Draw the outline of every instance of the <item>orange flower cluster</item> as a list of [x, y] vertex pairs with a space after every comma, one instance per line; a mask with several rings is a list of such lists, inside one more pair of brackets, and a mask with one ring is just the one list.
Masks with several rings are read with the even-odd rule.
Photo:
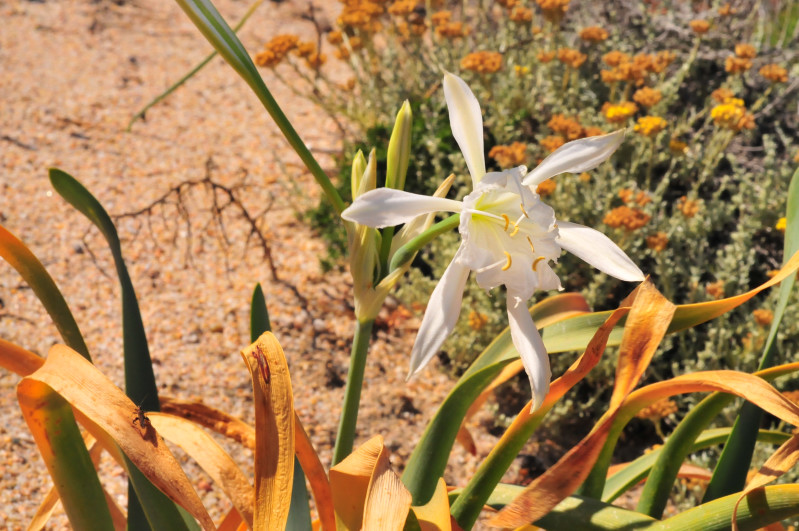
[[510, 16], [510, 20], [517, 23], [528, 23], [532, 21], [533, 13], [531, 9], [522, 6], [518, 6], [513, 9]]
[[663, 418], [677, 412], [678, 408], [676, 402], [670, 399], [664, 398], [640, 410], [636, 415], [637, 418], [654, 420], [658, 421]]
[[603, 61], [612, 69], [600, 71], [602, 81], [608, 83], [623, 81], [633, 82], [637, 85], [642, 85], [649, 74], [657, 74], [663, 72], [676, 57], [675, 53], [668, 51], [663, 51], [656, 54], [638, 54], [632, 57], [619, 51], [613, 51], [603, 55]]
[[705, 290], [707, 294], [717, 300], [723, 298], [724, 292], [725, 282], [722, 280], [715, 281], [717, 282], [710, 283], [705, 286]]
[[743, 73], [752, 67], [752, 60], [756, 55], [756, 50], [751, 44], [737, 44], [735, 47], [735, 55], [728, 56], [725, 63], [725, 69], [728, 73], [735, 74]]
[[488, 156], [492, 158], [498, 163], [501, 168], [505, 169], [519, 166], [525, 163], [527, 156], [526, 152], [527, 144], [520, 142], [514, 142], [509, 145], [496, 145], [489, 151]]
[[583, 41], [591, 43], [596, 43], [601, 42], [607, 39], [609, 35], [607, 31], [601, 27], [595, 26], [583, 28], [579, 33], [579, 36]]
[[299, 36], [288, 34], [280, 34], [271, 39], [264, 47], [265, 49], [257, 54], [254, 59], [255, 64], [261, 67], [267, 67], [272, 68], [278, 65], [290, 52], [298, 47], [299, 43]]
[[560, 147], [566, 143], [563, 137], [558, 135], [552, 135], [543, 138], [540, 142], [540, 145], [549, 153], [553, 152]]
[[757, 309], [752, 312], [755, 322], [760, 326], [765, 327], [771, 325], [774, 316], [772, 311], [765, 309]]
[[661, 101], [662, 97], [661, 91], [647, 87], [642, 88], [637, 90], [633, 95], [633, 100], [644, 107], [652, 107]]
[[383, 28], [378, 19], [384, 12], [383, 6], [378, 3], [367, 0], [342, 0], [344, 6], [337, 20], [338, 25], [343, 28], [356, 28], [362, 31], [373, 33]]
[[735, 55], [740, 58], [749, 59], [755, 58], [757, 53], [755, 47], [749, 44], [741, 43], [735, 45]]
[[392, 15], [402, 17], [409, 15], [413, 12], [420, 3], [418, 0], [397, 0], [388, 8], [388, 12]]
[[724, 88], [720, 88], [715, 90], [711, 94], [711, 98], [716, 101], [723, 104], [726, 100], [734, 97], [734, 93], [730, 89]]
[[556, 54], [554, 51], [546, 51], [542, 50], [537, 53], [537, 60], [542, 63], [547, 63], [551, 61], [555, 58]]
[[452, 39], [463, 37], [469, 34], [471, 30], [471, 28], [459, 21], [451, 21], [451, 11], [445, 10], [434, 13], [431, 17], [435, 30], [436, 35], [443, 38]]
[[728, 16], [732, 14], [737, 14], [737, 9], [732, 8], [729, 2], [724, 4], [718, 10], [719, 15], [723, 17]]
[[788, 78], [787, 71], [786, 69], [776, 64], [769, 64], [764, 66], [759, 70], [759, 74], [766, 79], [774, 83], [778, 83], [779, 82], [783, 83], [787, 82]]
[[557, 57], [559, 61], [575, 69], [579, 68], [584, 63], [587, 58], [588, 57], [577, 50], [569, 48], [563, 48], [558, 50]]
[[557, 187], [557, 183], [552, 179], [548, 179], [538, 184], [536, 191], [541, 197], [545, 197], [551, 195], [555, 191]]
[[705, 20], [697, 19], [698, 20], [693, 20], [689, 22], [689, 26], [695, 33], [700, 35], [705, 33], [709, 30], [710, 26], [709, 22]]
[[737, 132], [743, 129], [753, 129], [755, 125], [753, 115], [746, 112], [743, 100], [735, 98], [726, 98], [723, 103], [714, 107], [711, 111], [711, 117], [717, 126], [733, 130]]
[[545, 19], [552, 23], [559, 23], [566, 13], [569, 6], [570, 0], [536, 0], [536, 2], [539, 6]]
[[646, 244], [648, 248], [653, 250], [656, 252], [661, 252], [666, 249], [669, 241], [666, 232], [659, 231], [654, 234], [646, 237]]
[[677, 206], [678, 210], [682, 213], [684, 217], [688, 218], [692, 218], [698, 213], [700, 206], [698, 201], [689, 199], [685, 196], [682, 196], [679, 200]]
[[646, 116], [638, 119], [638, 121], [634, 128], [635, 131], [648, 138], [652, 138], [653, 137], [666, 128], [667, 124], [666, 120], [660, 117], [654, 116]]
[[623, 101], [617, 104], [611, 104], [607, 101], [603, 106], [601, 111], [609, 123], [621, 123], [625, 122], [639, 110], [634, 103], [627, 101]]
[[477, 331], [483, 328], [488, 322], [488, 316], [479, 312], [472, 310], [468, 317], [468, 321], [469, 327], [473, 330]]
[[573, 119], [569, 118], [562, 114], [555, 114], [546, 125], [556, 133], [560, 134], [568, 140], [574, 140], [585, 136], [583, 127], [579, 122]]
[[629, 203], [633, 201], [640, 206], [644, 206], [651, 202], [651, 197], [644, 191], [640, 189], [637, 193], [632, 189], [626, 188], [619, 191], [618, 195], [624, 203]]
[[470, 53], [462, 59], [460, 64], [461, 68], [483, 74], [497, 73], [502, 67], [502, 54], [497, 52], [482, 51]]
[[617, 228], [623, 227], [626, 231], [634, 231], [646, 225], [650, 221], [651, 217], [639, 209], [629, 207], [625, 205], [613, 209], [604, 217], [603, 222], [610, 227]]

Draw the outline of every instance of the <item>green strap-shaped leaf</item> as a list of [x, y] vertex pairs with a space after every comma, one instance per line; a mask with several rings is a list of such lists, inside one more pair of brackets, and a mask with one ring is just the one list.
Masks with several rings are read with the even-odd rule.
[[[312, 527], [308, 495], [305, 476], [299, 461], [295, 455], [292, 494], [288, 518], [286, 525], [286, 530], [297, 531], [310, 531]], [[251, 301], [250, 323], [251, 341], [255, 342], [264, 332], [271, 331], [271, 327], [266, 300], [259, 282], [254, 289]]]
[[[47, 420], [43, 426], [55, 455], [45, 461], [72, 527], [77, 530], [105, 529], [114, 530], [113, 522], [105, 500], [103, 490], [69, 404], [54, 392], [42, 398], [42, 406]], [[4, 227], [0, 226], [0, 256], [12, 266], [31, 287], [52, 319], [65, 343], [89, 360], [91, 359], [88, 350], [75, 320], [56, 284], [36, 257], [24, 244]]]
[[[749, 467], [743, 465], [751, 462], [757, 431], [761, 423], [763, 410], [745, 401], [734, 424], [732, 433], [723, 450], [703, 500], [709, 501], [743, 489]], [[789, 187], [786, 217], [787, 223], [784, 244], [784, 261], [788, 260], [799, 248], [799, 169], [794, 174]], [[777, 352], [775, 341], [795, 280], [793, 275], [781, 283], [778, 300], [770, 330], [759, 366], [760, 370], [773, 366]]]
[[[610, 503], [627, 491], [649, 476], [651, 470], [661, 455], [663, 448], [661, 447], [641, 456], [607, 479], [602, 496], [602, 501]], [[691, 444], [689, 452], [692, 453], [724, 442], [731, 432], [732, 428], [719, 428], [705, 431]], [[774, 430], [759, 430], [758, 435], [758, 441], [771, 444], [782, 444], [790, 438], [789, 434]]]
[[322, 188], [337, 213], [341, 213], [345, 207], [344, 203], [335, 187], [306, 146], [269, 91], [246, 50], [234, 32], [209, 0], [175, 0], [205, 37], [251, 88], [262, 103], [284, 136]]
[[[153, 368], [143, 324], [135, 291], [123, 258], [119, 237], [110, 217], [100, 203], [80, 182], [59, 169], [51, 168], [49, 174], [54, 189], [68, 202], [91, 221], [105, 237], [112, 253], [121, 288], [125, 377], [126, 393], [131, 400], [147, 411], [160, 411], [160, 406]], [[128, 493], [129, 505], [128, 526], [132, 529], [146, 529], [148, 525], [152, 529], [199, 529], [191, 517], [188, 524], [177, 505], [162, 493], [128, 461], [127, 465], [130, 472]]]

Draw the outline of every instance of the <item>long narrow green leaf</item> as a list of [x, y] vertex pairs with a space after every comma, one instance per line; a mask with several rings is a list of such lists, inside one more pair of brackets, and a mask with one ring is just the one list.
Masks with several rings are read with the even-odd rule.
[[[761, 423], [763, 411], [747, 401], [742, 406], [731, 435], [723, 450], [703, 500], [709, 501], [743, 489], [749, 467], [743, 465], [751, 462], [755, 444], [757, 431]], [[787, 222], [784, 244], [784, 262], [788, 260], [799, 248], [799, 169], [794, 174], [789, 187], [786, 218]], [[774, 364], [777, 351], [775, 341], [779, 327], [784, 315], [795, 280], [793, 275], [781, 283], [779, 296], [769, 334], [759, 366], [760, 371]]]
[[[160, 411], [160, 406], [155, 378], [145, 332], [135, 291], [123, 258], [119, 237], [110, 217], [97, 199], [79, 182], [67, 173], [52, 167], [49, 173], [51, 184], [59, 194], [98, 228], [105, 238], [112, 253], [121, 288], [125, 377], [126, 395], [146, 411]], [[192, 518], [189, 527], [178, 506], [149, 482], [147, 478], [136, 470], [132, 463], [128, 462], [129, 474], [129, 527], [140, 529], [150, 528], [155, 529], [187, 529], [195, 526]]]
[[[312, 529], [312, 522], [310, 513], [309, 500], [306, 483], [306, 478], [299, 461], [295, 455], [292, 491], [288, 519], [286, 525], [286, 530], [297, 531], [308, 531]], [[271, 327], [266, 300], [259, 282], [254, 289], [251, 301], [250, 323], [251, 341], [255, 342], [264, 332], [271, 331]]]
[[251, 88], [262, 103], [284, 136], [322, 188], [337, 213], [341, 213], [345, 207], [344, 203], [334, 185], [311, 153], [281, 109], [263, 81], [249, 55], [235, 33], [229, 26], [210, 0], [175, 0], [205, 37]]
[[[601, 499], [605, 502], [611, 503], [625, 492], [646, 478], [661, 455], [663, 448], [661, 447], [641, 456], [607, 479]], [[693, 443], [690, 448], [689, 453], [693, 453], [724, 442], [731, 432], [732, 428], [719, 428], [704, 431]], [[758, 434], [758, 441], [763, 443], [776, 444], [782, 444], [790, 438], [789, 434], [774, 430], [760, 430]]]
[[[69, 404], [54, 392], [42, 398], [43, 413], [48, 420], [42, 424], [55, 456], [46, 457], [45, 461], [72, 527], [78, 530], [105, 529], [113, 530], [113, 523], [101, 485]], [[31, 287], [52, 319], [65, 343], [89, 360], [90, 356], [84, 340], [75, 320], [56, 284], [36, 257], [21, 241], [0, 225], [0, 256], [14, 268]]]

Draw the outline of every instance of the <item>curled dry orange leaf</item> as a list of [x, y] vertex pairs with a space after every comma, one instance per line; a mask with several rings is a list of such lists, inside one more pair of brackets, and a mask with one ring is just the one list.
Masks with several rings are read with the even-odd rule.
[[17, 395], [23, 413], [45, 461], [55, 457], [46, 453], [52, 450], [46, 441], [40, 441], [37, 437], [47, 419], [41, 417], [44, 410], [41, 401], [46, 400], [55, 392], [66, 400], [76, 413], [76, 417], [112, 456], [118, 457], [117, 445], [150, 481], [174, 501], [182, 506], [201, 523], [204, 529], [216, 529], [188, 479], [160, 436], [152, 426], [142, 430], [132, 423], [138, 408], [114, 384], [78, 353], [64, 346], [56, 345], [51, 349], [47, 358], [39, 369], [22, 379], [17, 388]]
[[424, 505], [411, 507], [419, 523], [421, 531], [452, 531], [452, 520], [450, 514], [450, 508], [446, 483], [443, 478], [439, 478], [435, 491], [430, 501]]
[[[620, 405], [617, 398], [617, 404], [603, 416], [603, 420], [581, 441], [553, 466], [535, 480], [519, 495], [490, 520], [489, 524], [501, 527], [518, 527], [535, 521], [543, 516], [574, 491], [587, 477], [605, 442]], [[675, 307], [665, 299], [649, 281], [645, 281], [633, 292], [634, 299], [630, 308], [619, 352], [621, 368], [617, 372], [617, 381], [614, 388], [614, 397], [633, 389], [666, 332]], [[615, 310], [595, 334], [584, 354], [564, 375], [553, 383], [541, 409], [542, 413], [535, 413], [528, 420], [520, 414], [509, 429], [521, 429], [523, 422], [538, 418], [548, 410], [562, 395], [594, 366], [603, 352], [610, 332], [616, 323], [626, 312], [626, 307]]]
[[272, 332], [266, 332], [241, 353], [252, 379], [256, 426], [254, 529], [283, 531], [288, 519], [293, 479], [295, 447], [295, 433], [293, 399], [288, 365], [282, 349]]
[[367, 441], [346, 458], [330, 469], [330, 481], [333, 498], [333, 502], [338, 519], [346, 530], [374, 529], [388, 530], [402, 530], [406, 521], [412, 498], [410, 494], [390, 467], [389, 454], [383, 443], [382, 437], [378, 435]]

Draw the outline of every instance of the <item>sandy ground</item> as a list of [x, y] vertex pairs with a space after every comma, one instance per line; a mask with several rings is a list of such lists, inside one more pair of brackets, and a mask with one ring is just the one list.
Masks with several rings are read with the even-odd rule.
[[[137, 290], [160, 390], [164, 395], [202, 399], [210, 405], [252, 420], [251, 385], [238, 352], [249, 342], [248, 302], [256, 281], [264, 286], [276, 334], [289, 358], [297, 410], [325, 464], [329, 464], [339, 414], [353, 322], [347, 274], [323, 274], [317, 261], [325, 246], [299, 217], [318, 198], [318, 189], [247, 86], [219, 58], [125, 133], [131, 115], [196, 64], [211, 48], [173, 1], [130, 0], [117, 4], [108, 0], [7, 0], [0, 5], [0, 221], [41, 259], [65, 296], [81, 328], [97, 366], [121, 387], [123, 381], [120, 301], [111, 256], [98, 232], [51, 189], [46, 168], [56, 166], [79, 178], [114, 216], [143, 209], [165, 196], [168, 201], [137, 217], [121, 217], [117, 222], [127, 263]], [[419, 378], [406, 385], [407, 357], [417, 322], [408, 319], [398, 329], [378, 328], [367, 367], [358, 441], [378, 433], [384, 437], [399, 470], [452, 382], [433, 365]], [[20, 377], [0, 370], [0, 528], [22, 529], [52, 484], [17, 406], [15, 389]], [[12, 267], [0, 263], [0, 337], [43, 355], [61, 339], [40, 304]], [[305, 140], [332, 175], [336, 173], [330, 154], [341, 146], [332, 123], [265, 73], [265, 80]], [[251, 227], [232, 209], [225, 212], [221, 226], [208, 214], [212, 196], [200, 185], [182, 193], [180, 208], [168, 191], [184, 181], [207, 179], [225, 187], [240, 187], [243, 204], [265, 234], [279, 278], [272, 276], [262, 245], [246, 239]], [[265, 2], [240, 34], [245, 46], [254, 53], [269, 37], [281, 32], [311, 33], [312, 25], [298, 17], [302, 4]], [[217, 521], [231, 505], [185, 457], [188, 472]], [[447, 475], [449, 483], [458, 483], [472, 472], [478, 460], [456, 446]], [[103, 462], [103, 479], [120, 506], [125, 507], [125, 475], [110, 462]], [[228, 20], [239, 20], [250, 3], [242, 0], [218, 0], [217, 5]], [[246, 472], [251, 466], [251, 453], [226, 443]], [[478, 427], [478, 455], [485, 456], [494, 439]], [[60, 508], [49, 528], [59, 529], [68, 525]]]

